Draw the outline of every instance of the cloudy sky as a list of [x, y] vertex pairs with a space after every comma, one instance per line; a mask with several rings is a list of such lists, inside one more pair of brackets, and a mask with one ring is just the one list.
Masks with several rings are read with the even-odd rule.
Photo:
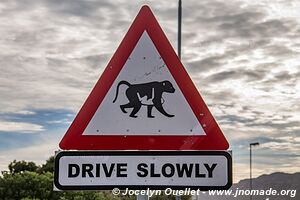
[[[300, 64], [299, 60], [300, 48], [300, 1], [267, 0], [211, 1], [183, 0], [183, 11], [182, 61], [188, 72], [230, 143], [234, 158], [234, 177], [235, 181], [248, 177], [249, 143], [258, 141], [262, 144], [254, 149], [254, 176], [277, 171], [290, 172], [299, 171], [300, 157]], [[14, 159], [31, 160], [40, 164], [57, 150], [59, 141], [72, 121], [122, 39], [141, 6], [146, 3], [150, 6], [174, 48], [177, 49], [177, 0], [172, 1], [80, 0], [1, 0], [0, 5], [0, 157], [0, 170], [6, 169], [7, 164]]]

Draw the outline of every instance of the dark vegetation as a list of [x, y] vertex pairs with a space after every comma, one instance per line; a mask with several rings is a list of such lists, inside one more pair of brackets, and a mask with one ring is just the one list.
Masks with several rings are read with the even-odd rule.
[[[54, 157], [50, 157], [43, 165], [39, 166], [33, 162], [19, 161], [15, 160], [8, 165], [8, 171], [2, 171], [2, 175], [0, 175], [0, 200], [133, 200], [137, 198], [134, 196], [113, 196], [111, 191], [63, 191], [53, 191], [53, 183], [54, 161]], [[171, 199], [175, 200], [175, 196], [155, 196], [149, 199], [156, 200], [160, 200]], [[190, 196], [184, 196], [180, 199], [185, 200], [190, 199]]]

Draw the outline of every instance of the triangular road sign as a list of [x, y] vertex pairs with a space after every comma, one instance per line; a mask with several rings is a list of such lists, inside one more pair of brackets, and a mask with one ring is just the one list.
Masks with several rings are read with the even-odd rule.
[[60, 143], [60, 148], [66, 150], [226, 150], [229, 146], [218, 125], [211, 114], [162, 30], [148, 6], [143, 6], [105, 70], [65, 135]]

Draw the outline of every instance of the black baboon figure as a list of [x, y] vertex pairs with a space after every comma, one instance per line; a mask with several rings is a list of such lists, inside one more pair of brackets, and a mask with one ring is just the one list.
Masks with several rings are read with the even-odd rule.
[[[130, 108], [134, 108], [129, 116], [135, 118], [137, 117], [136, 114], [140, 109], [142, 105], [147, 106], [147, 112], [148, 118], [154, 118], [154, 116], [152, 116], [152, 108], [154, 107], [161, 113], [167, 117], [174, 117], [174, 115], [168, 114], [164, 109], [162, 105], [163, 105], [164, 101], [162, 97], [162, 93], [165, 92], [169, 93], [173, 93], [176, 91], [175, 90], [170, 81], [164, 80], [166, 81], [158, 82], [158, 81], [140, 84], [131, 84], [126, 81], [123, 80], [118, 83], [116, 93], [115, 99], [113, 101], [114, 104], [116, 100], [117, 99], [119, 90], [119, 86], [123, 84], [128, 86], [125, 93], [129, 101], [129, 103], [122, 105], [120, 105], [122, 112], [126, 113], [128, 112], [124, 109]], [[142, 101], [142, 97], [146, 97], [146, 103]]]

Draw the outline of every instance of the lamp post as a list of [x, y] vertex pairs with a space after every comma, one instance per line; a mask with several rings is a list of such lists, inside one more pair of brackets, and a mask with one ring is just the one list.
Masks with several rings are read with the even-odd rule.
[[259, 142], [254, 142], [256, 143], [251, 143], [249, 144], [250, 148], [250, 200], [252, 200], [252, 191], [251, 193], [252, 189], [252, 146], [258, 146], [259, 144]]
[[181, 31], [182, 15], [182, 4], [181, 0], [179, 0], [178, 3], [178, 53], [177, 51], [179, 59], [181, 59]]
[[[178, 2], [178, 49], [177, 53], [180, 60], [181, 58], [181, 32], [182, 16], [182, 1], [180, 0]], [[176, 195], [176, 200], [181, 200], [181, 196], [180, 195]]]

